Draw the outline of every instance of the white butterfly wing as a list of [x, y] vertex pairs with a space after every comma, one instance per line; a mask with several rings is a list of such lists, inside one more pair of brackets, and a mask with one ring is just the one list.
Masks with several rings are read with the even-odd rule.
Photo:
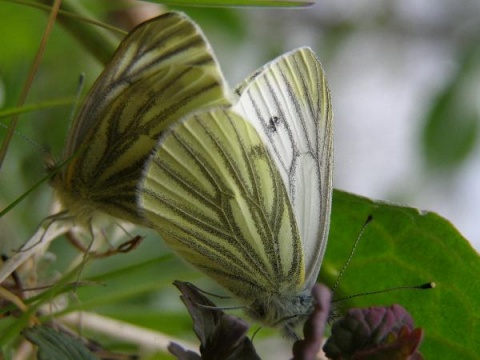
[[284, 55], [267, 64], [255, 73], [237, 88], [236, 92], [239, 97], [234, 109], [253, 124], [269, 151], [279, 170], [288, 192], [298, 226], [305, 258], [306, 278], [305, 288], [310, 288], [316, 280], [327, 243], [331, 205], [333, 170], [333, 133], [331, 99], [325, 75], [320, 63], [310, 48], [300, 48]]

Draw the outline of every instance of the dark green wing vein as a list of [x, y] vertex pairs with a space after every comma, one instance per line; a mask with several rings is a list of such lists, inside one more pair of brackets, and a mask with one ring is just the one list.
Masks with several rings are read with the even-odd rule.
[[[238, 240], [238, 235], [241, 231], [233, 220], [232, 210], [228, 205], [228, 199], [236, 196], [225, 183], [225, 177], [209, 164], [209, 159], [204, 158], [201, 153], [192, 148], [188, 141], [175, 131], [172, 135], [178, 144], [184, 150], [196, 161], [202, 174], [211, 184], [216, 191], [216, 198], [208, 199], [208, 194], [203, 194], [199, 197], [199, 192], [196, 188], [199, 184], [186, 184], [179, 173], [175, 174], [173, 169], [168, 166], [167, 161], [155, 161], [156, 165], [161, 167], [178, 181], [184, 190], [189, 191], [189, 195], [198, 199], [207, 200], [203, 206], [212, 206], [218, 210], [218, 221], [212, 221], [214, 228], [209, 225], [209, 221], [202, 216], [202, 209], [189, 208], [182, 212], [182, 217], [187, 221], [203, 228], [209, 234], [220, 232], [222, 237], [234, 246], [234, 250], [246, 255], [247, 264], [253, 265], [251, 271], [256, 269], [260, 272], [266, 271], [260, 259], [256, 256], [255, 249], [251, 248], [247, 242]], [[219, 140], [210, 130], [201, 119], [197, 117], [198, 124], [206, 135], [213, 147], [207, 151], [220, 154], [219, 158], [225, 166], [225, 170], [229, 172], [229, 178], [234, 181], [233, 187], [239, 189], [243, 197], [250, 198], [249, 194], [251, 190], [247, 189], [245, 184], [250, 184], [253, 177], [251, 169], [248, 169], [248, 179], [242, 179], [236, 164]], [[243, 152], [242, 156], [245, 164], [249, 165], [247, 156], [239, 138], [235, 128], [232, 126], [231, 140], [235, 142]], [[211, 251], [213, 247], [207, 236], [204, 241]], [[181, 205], [176, 204], [176, 209], [178, 212]], [[223, 207], [215, 204], [225, 204]], [[187, 202], [189, 198], [183, 198]], [[157, 156], [157, 159], [164, 159]]]
[[[225, 166], [239, 191], [250, 209], [254, 223], [257, 233], [251, 234], [262, 242], [262, 249], [268, 256], [272, 272], [279, 278], [281, 277], [282, 269], [279, 247], [278, 224], [271, 220], [267, 214], [281, 214], [284, 210], [282, 202], [277, 195], [281, 193], [279, 188], [283, 185], [274, 165], [271, 161], [267, 161], [269, 178], [273, 180], [271, 185], [272, 187], [270, 193], [273, 199], [271, 209], [263, 209], [266, 204], [263, 198], [265, 190], [261, 185], [261, 176], [266, 174], [253, 166], [255, 163], [254, 158], [267, 156], [264, 146], [254, 145], [253, 149], [249, 149], [248, 146], [242, 138], [250, 139], [245, 134], [240, 131], [240, 127], [235, 125], [234, 119], [226, 112], [225, 114], [232, 126], [233, 134], [224, 134], [225, 138], [234, 139], [243, 159], [244, 169], [240, 169], [236, 163], [241, 163], [231, 155], [231, 151], [222, 144], [214, 133], [205, 126], [203, 127], [216, 146], [217, 152], [221, 155], [225, 162]], [[235, 223], [229, 223], [234, 233], [239, 233]], [[244, 243], [242, 238], [237, 239], [240, 245]], [[228, 214], [227, 219], [234, 218], [233, 214]], [[250, 253], [251, 249], [247, 249], [247, 253]]]
[[227, 109], [219, 109], [208, 112], [201, 112], [176, 125], [163, 137], [155, 154], [147, 165], [145, 178], [140, 187], [140, 203], [151, 226], [158, 230], [166, 242], [186, 260], [215, 279], [239, 297], [248, 298], [249, 294], [263, 292], [276, 293], [281, 290], [295, 292], [303, 280], [303, 260], [297, 227], [283, 182], [273, 162], [254, 128], [237, 114]]
[[70, 130], [64, 156], [69, 157], [83, 145], [84, 149], [61, 174], [63, 185], [67, 191], [83, 197], [88, 197], [87, 201], [102, 210], [116, 216], [139, 222], [135, 195], [136, 187], [146, 161], [162, 132], [175, 122], [191, 112], [208, 106], [228, 103], [223, 77], [208, 43], [200, 29], [184, 15], [176, 13], [168, 13], [138, 26], [123, 40], [112, 59], [94, 85]]

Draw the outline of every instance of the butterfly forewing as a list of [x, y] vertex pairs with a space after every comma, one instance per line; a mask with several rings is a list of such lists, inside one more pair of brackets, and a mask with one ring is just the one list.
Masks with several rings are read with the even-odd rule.
[[152, 227], [157, 229], [167, 243], [189, 262], [215, 279], [237, 296], [246, 300], [252, 300], [263, 296], [282, 293], [296, 293], [302, 286], [304, 279], [304, 267], [300, 240], [294, 216], [285, 187], [276, 166], [254, 128], [239, 115], [227, 109], [219, 109], [197, 114], [174, 126], [160, 142], [158, 149], [146, 168], [145, 177], [140, 189], [140, 202]]
[[209, 105], [227, 103], [222, 75], [209, 46], [200, 29], [184, 15], [176, 13], [168, 13], [138, 26], [124, 39], [112, 59], [94, 85], [70, 130], [64, 155], [65, 159], [78, 153], [65, 171], [60, 174], [61, 180], [53, 181], [68, 194], [76, 194], [96, 208], [115, 216], [141, 223], [136, 204], [136, 187], [145, 162], [158, 140], [160, 134], [172, 123], [194, 110]]
[[306, 268], [306, 288], [310, 288], [316, 279], [326, 246], [329, 226], [332, 186], [333, 164], [333, 135], [331, 102], [326, 80], [321, 64], [309, 48], [302, 48], [286, 54], [271, 62], [255, 73], [237, 88], [236, 92], [239, 97], [234, 109], [253, 125], [268, 149], [279, 171], [287, 189], [301, 236]]

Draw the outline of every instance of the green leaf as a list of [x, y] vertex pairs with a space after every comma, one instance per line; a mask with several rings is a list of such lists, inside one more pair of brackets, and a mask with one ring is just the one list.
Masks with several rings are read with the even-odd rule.
[[312, 5], [315, 1], [291, 0], [147, 0], [150, 2], [168, 5], [196, 6], [210, 6], [219, 7], [242, 6], [267, 7], [300, 7]]
[[[110, 270], [88, 278], [88, 280], [99, 284], [99, 286], [86, 286], [78, 289], [78, 296], [81, 301], [77, 306], [81, 309], [93, 309], [111, 304], [118, 304], [126, 300], [138, 298], [141, 296], [171, 285], [172, 281], [172, 273], [180, 277], [186, 272], [191, 274], [191, 270], [182, 263], [172, 256], [157, 257], [116, 270]], [[88, 271], [91, 272], [95, 267], [91, 266]], [[103, 264], [99, 261], [99, 269]], [[71, 306], [68, 310], [72, 310]]]
[[26, 329], [22, 332], [26, 338], [33, 343], [38, 346], [38, 360], [94, 360], [98, 359], [89, 351], [85, 347], [79, 340], [65, 334], [58, 332], [47, 326], [39, 326]]
[[432, 169], [443, 169], [450, 171], [464, 163], [471, 154], [477, 144], [480, 130], [480, 111], [478, 105], [478, 82], [480, 78], [480, 69], [478, 65], [480, 58], [480, 49], [476, 43], [464, 53], [456, 74], [437, 95], [426, 117], [422, 137], [422, 144], [426, 162]]
[[[113, 28], [95, 21], [91, 15], [83, 6], [80, 2], [68, 0], [62, 2], [60, 13], [58, 15], [57, 20], [70, 34], [102, 64], [106, 64], [110, 59], [118, 44], [118, 39], [109, 32], [104, 29], [100, 28], [100, 26], [113, 30]], [[37, 2], [30, 5], [26, 3], [23, 5], [38, 7], [46, 11], [50, 11], [51, 2], [46, 0], [38, 0]], [[120, 29], [115, 29], [118, 33], [123, 33]], [[40, 6], [42, 2], [47, 6]], [[98, 25], [93, 27], [91, 23]]]
[[[11, 117], [12, 115], [32, 112], [41, 110], [45, 109], [49, 109], [57, 107], [66, 106], [66, 105], [70, 106], [75, 103], [77, 99], [73, 98], [61, 98], [63, 99], [57, 98], [59, 99], [48, 100], [40, 103], [30, 104], [19, 107], [6, 108], [0, 109], [0, 119], [5, 118]], [[2, 127], [4, 126], [2, 123]]]
[[436, 288], [429, 290], [401, 290], [368, 296], [362, 296], [333, 304], [342, 307], [363, 307], [376, 305], [385, 306], [397, 303], [405, 307], [415, 320], [415, 325], [424, 329], [425, 338], [420, 350], [427, 359], [477, 359], [480, 352], [480, 308], [477, 303], [480, 296], [480, 258], [478, 254], [452, 224], [435, 213], [423, 212], [416, 209], [378, 202], [336, 190], [334, 194], [333, 209], [329, 242], [326, 257], [322, 269], [322, 279], [331, 285], [335, 281], [353, 246], [367, 217], [373, 214], [373, 221], [366, 227], [353, 257], [340, 281], [340, 290], [334, 295], [334, 299], [398, 286], [418, 285], [432, 281], [436, 283]]
[[446, 168], [449, 170], [462, 164], [471, 153], [475, 146], [479, 133], [479, 115], [476, 110], [470, 105], [461, 92], [453, 87], [449, 87], [438, 96], [429, 112], [423, 133], [423, 142], [425, 158], [429, 166], [433, 168]]

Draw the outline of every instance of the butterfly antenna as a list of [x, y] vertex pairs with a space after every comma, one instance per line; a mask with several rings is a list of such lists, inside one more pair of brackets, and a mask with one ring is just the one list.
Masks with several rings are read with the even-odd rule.
[[81, 95], [83, 91], [85, 83], [85, 73], [80, 73], [78, 82], [79, 81], [76, 94], [75, 95], [75, 106], [72, 107], [70, 117], [70, 121], [74, 121], [73, 120], [77, 114], [77, 112], [79, 108]]
[[342, 268], [339, 275], [338, 276], [332, 289], [332, 298], [335, 293], [340, 281], [344, 274], [348, 265], [349, 265], [357, 246], [367, 226], [373, 219], [373, 215], [370, 214], [363, 225], [351, 250], [347, 260], [346, 261], [342, 267]]
[[204, 309], [218, 311], [227, 311], [240, 310], [244, 310], [248, 308], [249, 307], [243, 306], [226, 306], [208, 305], [197, 303], [193, 303], [198, 307]]
[[333, 300], [332, 302], [338, 302], [347, 300], [358, 297], [379, 294], [393, 291], [402, 290], [421, 290], [432, 289], [436, 287], [436, 286], [435, 282], [430, 282], [421, 285], [409, 286], [402, 286], [385, 289], [376, 291], [366, 292], [352, 295], [342, 298]]
[[[201, 289], [189, 282], [186, 283], [188, 284], [194, 288], [199, 292], [205, 295], [211, 296], [220, 299], [230, 299], [232, 298], [228, 296], [224, 296], [209, 292], [205, 291], [206, 290]], [[246, 308], [242, 306], [237, 308]]]
[[252, 333], [254, 334], [252, 334], [250, 339], [253, 344], [254, 339], [259, 332], [262, 328], [263, 327], [259, 327]]
[[[43, 153], [47, 152], [47, 148], [44, 146], [43, 146], [36, 142], [35, 141], [24, 134], [16, 130], [14, 130], [13, 133], [14, 134], [33, 146], [34, 147], [40, 149]], [[0, 127], [5, 128], [3, 129], [8, 129], [8, 126], [2, 123], [0, 123]]]
[[[48, 174], [52, 176], [62, 168], [67, 163], [72, 159], [65, 162], [61, 163], [61, 160], [52, 155], [49, 150], [44, 151], [45, 155], [44, 163]], [[85, 73], [80, 73], [79, 77], [78, 84], [74, 99], [75, 99], [74, 104], [71, 108], [69, 118], [69, 122], [72, 123], [78, 111], [79, 106], [82, 92], [83, 92], [85, 80]]]

